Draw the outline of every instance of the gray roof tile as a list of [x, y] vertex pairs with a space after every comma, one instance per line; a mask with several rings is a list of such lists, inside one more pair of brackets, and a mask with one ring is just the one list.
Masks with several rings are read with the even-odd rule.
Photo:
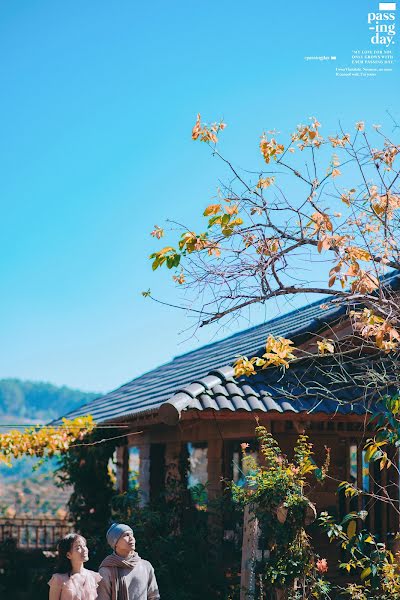
[[280, 406], [273, 398], [269, 396], [263, 395], [262, 397], [261, 395], [261, 400], [264, 406], [264, 410], [269, 411], [273, 411], [282, 412], [282, 410]]
[[247, 396], [247, 400], [250, 410], [259, 410], [264, 411], [264, 406], [260, 399], [253, 395], [251, 396]]
[[235, 395], [231, 397], [232, 403], [234, 407], [235, 410], [239, 410], [243, 409], [244, 410], [248, 410], [248, 404], [246, 400], [246, 399], [241, 396], [237, 395]]
[[219, 396], [218, 397], [218, 402], [217, 400], [218, 407], [219, 410], [226, 409], [233, 411], [231, 410], [235, 409], [233, 408], [233, 404], [230, 398], [231, 397]]
[[224, 396], [220, 397], [220, 396], [213, 397], [207, 396], [203, 394], [200, 398], [201, 406], [202, 404], [202, 409], [213, 409], [217, 410], [219, 409], [219, 405], [225, 401], [225, 397]]
[[[230, 382], [225, 384], [226, 391], [229, 396], [234, 395], [245, 396], [246, 393], [244, 389], [238, 386], [236, 382]], [[254, 393], [252, 389], [251, 393]]]

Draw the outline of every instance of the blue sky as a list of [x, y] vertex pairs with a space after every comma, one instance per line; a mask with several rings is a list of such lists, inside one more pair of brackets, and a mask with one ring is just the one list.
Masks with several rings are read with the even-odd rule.
[[[221, 168], [204, 147], [189, 138], [197, 111], [210, 121], [222, 117], [229, 124], [223, 139], [223, 152], [243, 167], [259, 166], [258, 141], [263, 130], [273, 128], [290, 133], [296, 124], [316, 114], [327, 132], [341, 121], [350, 128], [355, 121], [384, 122], [386, 108], [398, 117], [399, 69], [381, 79], [335, 78], [334, 63], [305, 62], [304, 55], [326, 54], [348, 64], [352, 48], [368, 48], [367, 12], [377, 8], [375, 0], [337, 1], [334, 7], [315, 1], [277, 3], [253, 1], [151, 2], [87, 0], [80, 2], [6, 0], [0, 4], [0, 119], [1, 207], [0, 270], [2, 293], [0, 297], [0, 377], [14, 376], [99, 391], [108, 390], [194, 346], [236, 330], [206, 329], [195, 339], [182, 332], [192, 323], [183, 314], [142, 299], [140, 292], [150, 287], [155, 294], [173, 302], [180, 298], [167, 277], [152, 274], [147, 256], [156, 246], [148, 233], [169, 216], [191, 224], [214, 195]], [[291, 307], [282, 304], [257, 317], [270, 318]]]

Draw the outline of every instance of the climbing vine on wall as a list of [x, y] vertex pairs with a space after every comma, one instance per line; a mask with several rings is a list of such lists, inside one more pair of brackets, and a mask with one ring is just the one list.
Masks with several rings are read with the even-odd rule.
[[312, 447], [306, 435], [300, 435], [294, 448], [294, 457], [292, 462], [282, 452], [272, 435], [262, 426], [256, 426], [256, 436], [259, 443], [262, 464], [258, 464], [252, 455], [247, 453], [248, 444], [242, 443], [243, 460], [247, 463], [247, 484], [243, 487], [231, 484], [234, 500], [244, 506], [249, 505], [251, 511], [258, 520], [261, 531], [260, 546], [264, 551], [265, 560], [260, 561], [257, 567], [261, 586], [265, 589], [272, 589], [276, 588], [292, 590], [294, 598], [298, 593], [298, 589], [302, 588], [302, 597], [306, 593], [312, 596], [321, 597], [329, 592], [329, 585], [322, 577], [324, 563], [315, 554], [305, 529], [316, 517], [315, 507], [306, 496], [307, 480], [311, 474], [320, 480], [324, 479], [328, 471], [330, 456], [328, 449], [324, 465], [318, 467], [313, 459]]

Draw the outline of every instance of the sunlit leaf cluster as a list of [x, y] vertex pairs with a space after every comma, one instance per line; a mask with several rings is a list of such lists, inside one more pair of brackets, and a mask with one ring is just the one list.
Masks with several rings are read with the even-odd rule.
[[4, 463], [11, 466], [13, 459], [17, 459], [23, 456], [30, 456], [44, 458], [50, 458], [56, 455], [67, 452], [71, 445], [81, 442], [87, 434], [94, 430], [95, 426], [92, 416], [88, 415], [70, 420], [64, 418], [60, 425], [51, 426], [51, 425], [33, 427], [22, 430], [12, 430], [6, 433], [0, 434], [0, 462]]

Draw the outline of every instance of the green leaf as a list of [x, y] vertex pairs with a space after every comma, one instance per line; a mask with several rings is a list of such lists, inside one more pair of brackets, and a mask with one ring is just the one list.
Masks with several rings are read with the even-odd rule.
[[226, 237], [230, 237], [233, 233], [233, 228], [231, 227], [223, 227], [221, 231], [222, 231], [222, 234]]
[[221, 224], [225, 226], [226, 225], [229, 223], [230, 219], [231, 218], [229, 214], [224, 214], [221, 220]]
[[359, 515], [358, 513], [353, 511], [353, 512], [348, 513], [342, 520], [341, 523], [343, 525], [350, 521], [351, 521], [359, 517]]
[[208, 226], [208, 228], [210, 228], [215, 224], [220, 224], [221, 222], [221, 217], [220, 215], [216, 215], [209, 219]]
[[366, 451], [365, 455], [365, 459], [364, 459], [366, 463], [370, 462], [374, 453], [376, 452], [376, 447], [372, 444], [371, 444]]
[[167, 258], [167, 268], [170, 269], [174, 267], [175, 265], [175, 259], [176, 255], [172, 255]]
[[368, 578], [371, 573], [371, 569], [369, 566], [362, 571], [360, 576], [362, 581], [363, 581], [367, 578]]

